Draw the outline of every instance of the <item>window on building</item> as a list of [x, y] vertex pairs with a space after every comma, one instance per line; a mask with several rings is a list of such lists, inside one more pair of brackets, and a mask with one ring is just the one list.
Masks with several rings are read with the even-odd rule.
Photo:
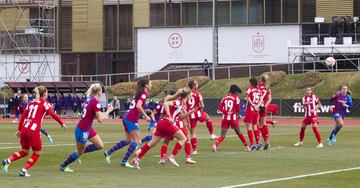
[[165, 13], [165, 9], [164, 8], [165, 4], [163, 3], [151, 3], [150, 6], [150, 26], [164, 26]]
[[360, 0], [354, 0], [353, 4], [354, 8], [353, 10], [354, 14], [354, 16], [356, 16], [360, 17]]
[[116, 50], [117, 40], [117, 36], [116, 38], [117, 32], [117, 6], [115, 5], [105, 5], [104, 8], [104, 49], [107, 50]]
[[312, 0], [302, 0], [301, 7], [301, 21], [304, 22], [314, 22], [314, 18], [316, 17], [316, 1]]
[[119, 8], [119, 41], [120, 45], [119, 46], [120, 50], [131, 50], [133, 46], [133, 16], [132, 18], [133, 13], [132, 4], [127, 4], [125, 5], [120, 5]]
[[181, 7], [179, 2], [174, 2], [174, 0], [171, 4], [169, 3], [166, 4], [167, 22], [167, 26], [180, 26], [180, 16], [181, 18], [180, 10], [181, 12], [180, 7]]
[[216, 8], [216, 24], [219, 25], [226, 25], [230, 24], [230, 1], [217, 1]]
[[183, 21], [182, 25], [187, 26], [192, 25], [192, 26], [197, 24], [197, 11], [196, 2], [184, 2], [182, 5], [182, 23]]
[[265, 3], [265, 23], [281, 23], [281, 0], [266, 0]]
[[210, 1], [206, 1], [208, 2], [199, 2], [199, 8], [198, 6], [199, 11], [198, 16], [198, 25], [212, 25], [213, 9], [213, 3]]
[[247, 6], [246, 0], [235, 0], [231, 1], [231, 23], [232, 25], [243, 24], [247, 24], [247, 9], [246, 4]]
[[71, 51], [72, 47], [72, 7], [70, 6], [61, 6], [60, 4], [59, 13], [59, 37], [59, 42], [60, 50], [63, 51]]
[[298, 0], [283, 0], [283, 23], [298, 23]]
[[264, 23], [263, 19], [264, 7], [263, 0], [250, 0], [249, 3], [249, 14], [248, 12], [249, 18], [249, 24], [262, 24]]

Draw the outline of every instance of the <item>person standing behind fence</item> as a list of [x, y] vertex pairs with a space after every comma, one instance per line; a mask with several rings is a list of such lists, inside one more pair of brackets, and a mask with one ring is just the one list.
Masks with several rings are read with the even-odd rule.
[[15, 119], [11, 122], [16, 123], [18, 121], [20, 114], [18, 108], [18, 107], [21, 102], [21, 90], [18, 90], [14, 98], [13, 103], [14, 101], [15, 113]]
[[111, 105], [112, 105], [114, 109], [113, 110], [111, 113], [111, 115], [113, 119], [117, 119], [117, 117], [119, 114], [120, 106], [120, 102], [115, 95], [112, 101], [111, 100]]
[[209, 77], [209, 67], [210, 67], [207, 59], [204, 59], [204, 61], [202, 65], [202, 67], [204, 70], [205, 76]]

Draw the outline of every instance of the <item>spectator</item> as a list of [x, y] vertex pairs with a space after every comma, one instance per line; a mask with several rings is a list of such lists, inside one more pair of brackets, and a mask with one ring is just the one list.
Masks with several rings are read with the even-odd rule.
[[131, 102], [131, 100], [129, 97], [126, 102], [123, 104], [125, 112], [127, 110], [129, 110]]
[[202, 65], [203, 70], [204, 68], [205, 75], [209, 77], [209, 70], [210, 66], [207, 59], [204, 59], [204, 61]]
[[113, 111], [110, 113], [113, 119], [117, 119], [117, 117], [119, 114], [120, 106], [120, 102], [115, 95], [114, 97], [110, 104], [113, 106]]
[[18, 89], [16, 94], [15, 95], [13, 102], [14, 102], [15, 114], [15, 120], [14, 118], [13, 123], [16, 123], [18, 121], [20, 113], [19, 115], [19, 112], [18, 107], [21, 101], [21, 91], [22, 90]]

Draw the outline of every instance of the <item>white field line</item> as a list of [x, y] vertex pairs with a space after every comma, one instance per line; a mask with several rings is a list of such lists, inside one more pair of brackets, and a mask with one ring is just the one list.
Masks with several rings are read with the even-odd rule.
[[[49, 144], [47, 143], [43, 144], [43, 147], [55, 147], [68, 146], [72, 146], [76, 144], [72, 142], [58, 142], [53, 144]], [[10, 147], [0, 147], [0, 150], [12, 149], [21, 148], [20, 146], [14, 146]], [[272, 134], [272, 136], [290, 135], [296, 134], [294, 133], [279, 133], [277, 134]], [[12, 145], [19, 144], [20, 143], [12, 143], [6, 142], [8, 143], [1, 143], [0, 141], [0, 145], [4, 144], [5, 145], [9, 145], [14, 144]], [[233, 138], [238, 136], [236, 135], [230, 135], [226, 137], [229, 138]], [[199, 139], [209, 139], [209, 137], [196, 137]], [[117, 142], [115, 142], [104, 142], [104, 144], [113, 144]], [[247, 136], [246, 134], [245, 136]]]
[[323, 175], [336, 173], [343, 172], [358, 170], [360, 170], [360, 167], [355, 167], [351, 168], [335, 170], [320, 172], [316, 173], [308, 174], [301, 175], [288, 177], [282, 178], [273, 179], [261, 181], [254, 182], [242, 184], [228, 186], [222, 187], [220, 188], [233, 188], [249, 186], [263, 184], [271, 183], [275, 182], [284, 181], [290, 180], [303, 178], [307, 177], [318, 176]]

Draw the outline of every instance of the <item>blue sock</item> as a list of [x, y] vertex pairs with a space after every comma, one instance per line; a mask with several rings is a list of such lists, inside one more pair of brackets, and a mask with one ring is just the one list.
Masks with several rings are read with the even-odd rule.
[[329, 140], [332, 140], [334, 136], [336, 136], [339, 131], [340, 131], [341, 127], [340, 125], [336, 125], [334, 129], [332, 131], [329, 137]]
[[141, 142], [144, 143], [150, 141], [152, 139], [152, 135], [148, 135], [142, 139]]
[[84, 154], [85, 153], [87, 153], [92, 152], [98, 150], [100, 150], [93, 144], [89, 145], [85, 148]]
[[131, 142], [125, 155], [123, 159], [122, 160], [122, 164], [125, 164], [128, 160], [129, 158], [135, 150], [138, 145], [136, 142]]
[[42, 126], [40, 129], [40, 132], [44, 134], [44, 135], [48, 137], [48, 133]]
[[114, 152], [120, 149], [129, 144], [129, 143], [126, 142], [126, 140], [122, 140], [122, 141], [117, 142], [113, 147], [106, 151], [108, 155], [110, 155]]
[[67, 166], [73, 162], [78, 158], [78, 156], [77, 152], [72, 152], [74, 153], [71, 153], [67, 159], [63, 162], [64, 163], [60, 165], [63, 167], [66, 167]]

